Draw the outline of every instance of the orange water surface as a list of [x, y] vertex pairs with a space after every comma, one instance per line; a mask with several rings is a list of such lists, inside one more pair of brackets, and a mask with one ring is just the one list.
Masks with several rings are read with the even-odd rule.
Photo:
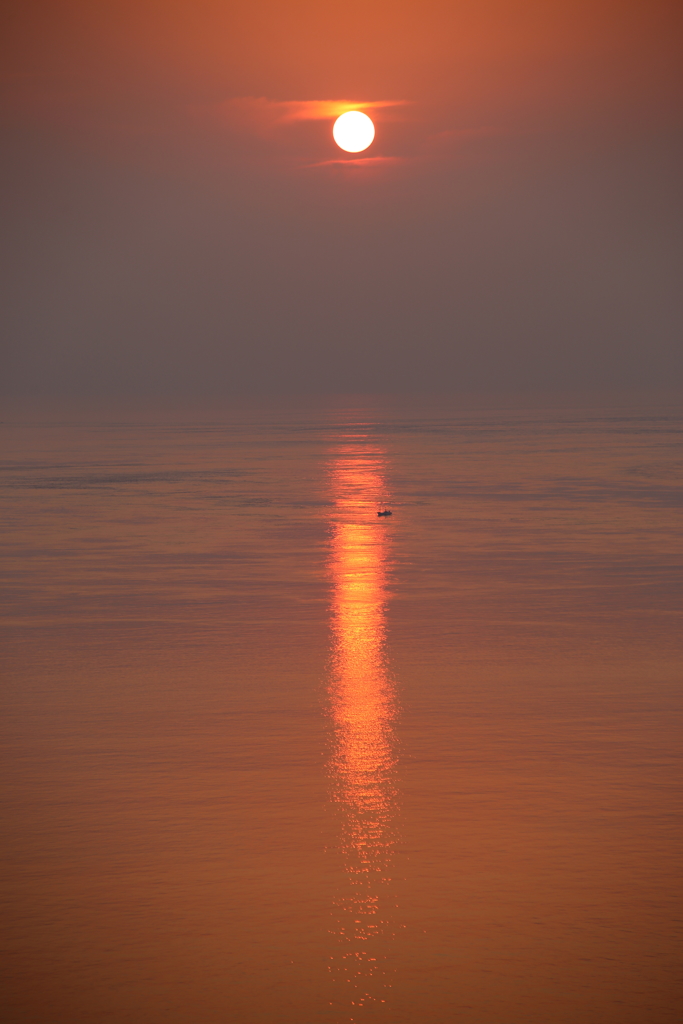
[[59, 1024], [342, 1024], [669, 1024], [679, 1020], [681, 703], [681, 415], [672, 404], [502, 408], [364, 399], [292, 405], [256, 404], [188, 412], [17, 408], [5, 413], [2, 429], [3, 559], [3, 1021]]

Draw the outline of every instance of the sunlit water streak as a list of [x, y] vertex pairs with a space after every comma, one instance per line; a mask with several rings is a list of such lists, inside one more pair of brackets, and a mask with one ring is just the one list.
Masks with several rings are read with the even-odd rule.
[[335, 454], [330, 467], [335, 513], [330, 562], [333, 585], [332, 624], [332, 657], [329, 684], [330, 706], [334, 730], [334, 748], [329, 764], [334, 799], [341, 811], [341, 841], [348, 885], [335, 901], [335, 928], [342, 950], [332, 961], [331, 971], [340, 985], [339, 999], [351, 1009], [350, 1021], [362, 1007], [386, 1001], [391, 985], [387, 962], [387, 945], [392, 937], [390, 884], [397, 796], [395, 780], [396, 746], [394, 731], [396, 696], [387, 661], [386, 636], [387, 573], [390, 562], [390, 524], [376, 516], [378, 500], [387, 500], [384, 455], [376, 446], [350, 441]]

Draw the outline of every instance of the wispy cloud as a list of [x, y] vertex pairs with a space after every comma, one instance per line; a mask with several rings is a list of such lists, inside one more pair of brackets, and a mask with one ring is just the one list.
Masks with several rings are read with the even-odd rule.
[[371, 101], [351, 100], [301, 100], [283, 101], [271, 100], [265, 97], [240, 97], [227, 100], [209, 107], [194, 108], [196, 112], [215, 118], [236, 127], [262, 133], [278, 126], [297, 122], [333, 119], [349, 110], [372, 111], [384, 108], [394, 108], [407, 105], [409, 101], [399, 100], [375, 100]]
[[371, 101], [325, 100], [319, 101], [298, 101], [277, 103], [272, 105], [281, 110], [280, 121], [320, 120], [335, 118], [350, 110], [357, 110], [366, 111], [407, 105], [407, 101]]
[[[458, 158], [466, 146], [495, 132], [490, 127], [474, 127], [445, 130], [438, 125], [438, 115], [408, 100], [361, 100], [335, 99], [313, 100], [276, 100], [246, 95], [191, 109], [193, 116], [203, 121], [210, 130], [231, 139], [231, 153], [238, 159], [259, 164], [266, 160], [280, 168], [325, 169], [346, 168], [351, 175], [361, 168], [378, 170], [410, 165], [417, 168], [432, 162], [446, 162]], [[377, 135], [372, 150], [357, 155], [341, 153], [332, 141], [331, 124], [339, 116], [350, 109], [368, 112], [377, 125]], [[313, 125], [328, 122], [329, 129], [305, 130], [306, 123]]]
[[364, 167], [366, 168], [405, 163], [407, 158], [396, 156], [387, 156], [369, 157], [365, 157], [332, 159], [305, 165], [310, 168], [314, 168], [340, 166], [348, 168], [351, 167]]

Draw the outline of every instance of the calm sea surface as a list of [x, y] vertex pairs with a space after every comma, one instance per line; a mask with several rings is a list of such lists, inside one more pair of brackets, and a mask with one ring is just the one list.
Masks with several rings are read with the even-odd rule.
[[11, 1024], [336, 1024], [661, 1024], [680, 1021], [681, 888], [681, 413], [672, 407], [507, 411], [336, 400], [325, 407], [255, 407], [181, 415], [7, 413], [1, 426], [3, 516], [3, 1020]]

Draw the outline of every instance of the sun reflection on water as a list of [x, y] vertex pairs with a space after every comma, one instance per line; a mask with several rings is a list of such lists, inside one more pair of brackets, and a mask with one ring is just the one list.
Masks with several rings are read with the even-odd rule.
[[333, 960], [330, 970], [344, 991], [338, 991], [339, 1000], [353, 1012], [386, 1002], [390, 984], [386, 946], [392, 935], [390, 877], [396, 809], [394, 718], [396, 714], [396, 692], [388, 670], [386, 646], [386, 611], [391, 525], [376, 515], [378, 502], [387, 498], [383, 452], [357, 438], [336, 453], [330, 467], [335, 510], [331, 552], [331, 572], [333, 584], [332, 635], [333, 653], [329, 685], [330, 703], [334, 732], [334, 749], [329, 763], [333, 795], [341, 814], [341, 842], [346, 872], [346, 888], [336, 897], [335, 929], [343, 949]]

